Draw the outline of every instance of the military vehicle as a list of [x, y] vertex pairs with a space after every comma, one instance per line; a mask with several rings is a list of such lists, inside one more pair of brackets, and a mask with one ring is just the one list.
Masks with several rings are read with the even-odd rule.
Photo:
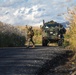
[[49, 22], [47, 22], [45, 23], [43, 19], [43, 26], [41, 26], [42, 32], [42, 46], [47, 46], [49, 42], [50, 43], [57, 43], [59, 45], [57, 46], [62, 46], [64, 41], [64, 38], [63, 33], [64, 35], [66, 31], [67, 30], [63, 27], [64, 26], [59, 23], [53, 21], [53, 20]]

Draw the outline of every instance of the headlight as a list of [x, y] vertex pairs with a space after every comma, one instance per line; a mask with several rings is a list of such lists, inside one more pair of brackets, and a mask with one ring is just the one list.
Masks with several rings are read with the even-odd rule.
[[50, 32], [50, 34], [53, 34], [53, 32]]
[[57, 34], [52, 34], [55, 35]]
[[57, 36], [60, 38], [60, 35]]

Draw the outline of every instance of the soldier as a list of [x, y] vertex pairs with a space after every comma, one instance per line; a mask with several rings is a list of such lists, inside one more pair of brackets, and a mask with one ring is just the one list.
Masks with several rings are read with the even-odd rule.
[[32, 26], [30, 26], [27, 31], [27, 40], [28, 44], [27, 42], [27, 48], [29, 48], [30, 44], [31, 41], [33, 45], [33, 49], [35, 46], [35, 44], [33, 40], [34, 32], [32, 28]]

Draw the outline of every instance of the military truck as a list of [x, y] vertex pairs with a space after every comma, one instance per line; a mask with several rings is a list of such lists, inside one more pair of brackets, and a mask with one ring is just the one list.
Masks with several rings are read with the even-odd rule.
[[47, 46], [49, 42], [50, 43], [57, 43], [59, 45], [57, 46], [62, 46], [64, 41], [64, 36], [63, 33], [64, 35], [66, 31], [67, 30], [63, 27], [64, 26], [59, 23], [53, 21], [53, 20], [49, 22], [47, 22], [45, 23], [43, 19], [43, 26], [41, 26], [42, 34], [42, 46]]

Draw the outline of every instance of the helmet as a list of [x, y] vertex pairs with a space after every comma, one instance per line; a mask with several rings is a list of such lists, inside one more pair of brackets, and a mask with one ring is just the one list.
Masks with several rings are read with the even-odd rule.
[[30, 26], [29, 29], [32, 29], [32, 26]]

